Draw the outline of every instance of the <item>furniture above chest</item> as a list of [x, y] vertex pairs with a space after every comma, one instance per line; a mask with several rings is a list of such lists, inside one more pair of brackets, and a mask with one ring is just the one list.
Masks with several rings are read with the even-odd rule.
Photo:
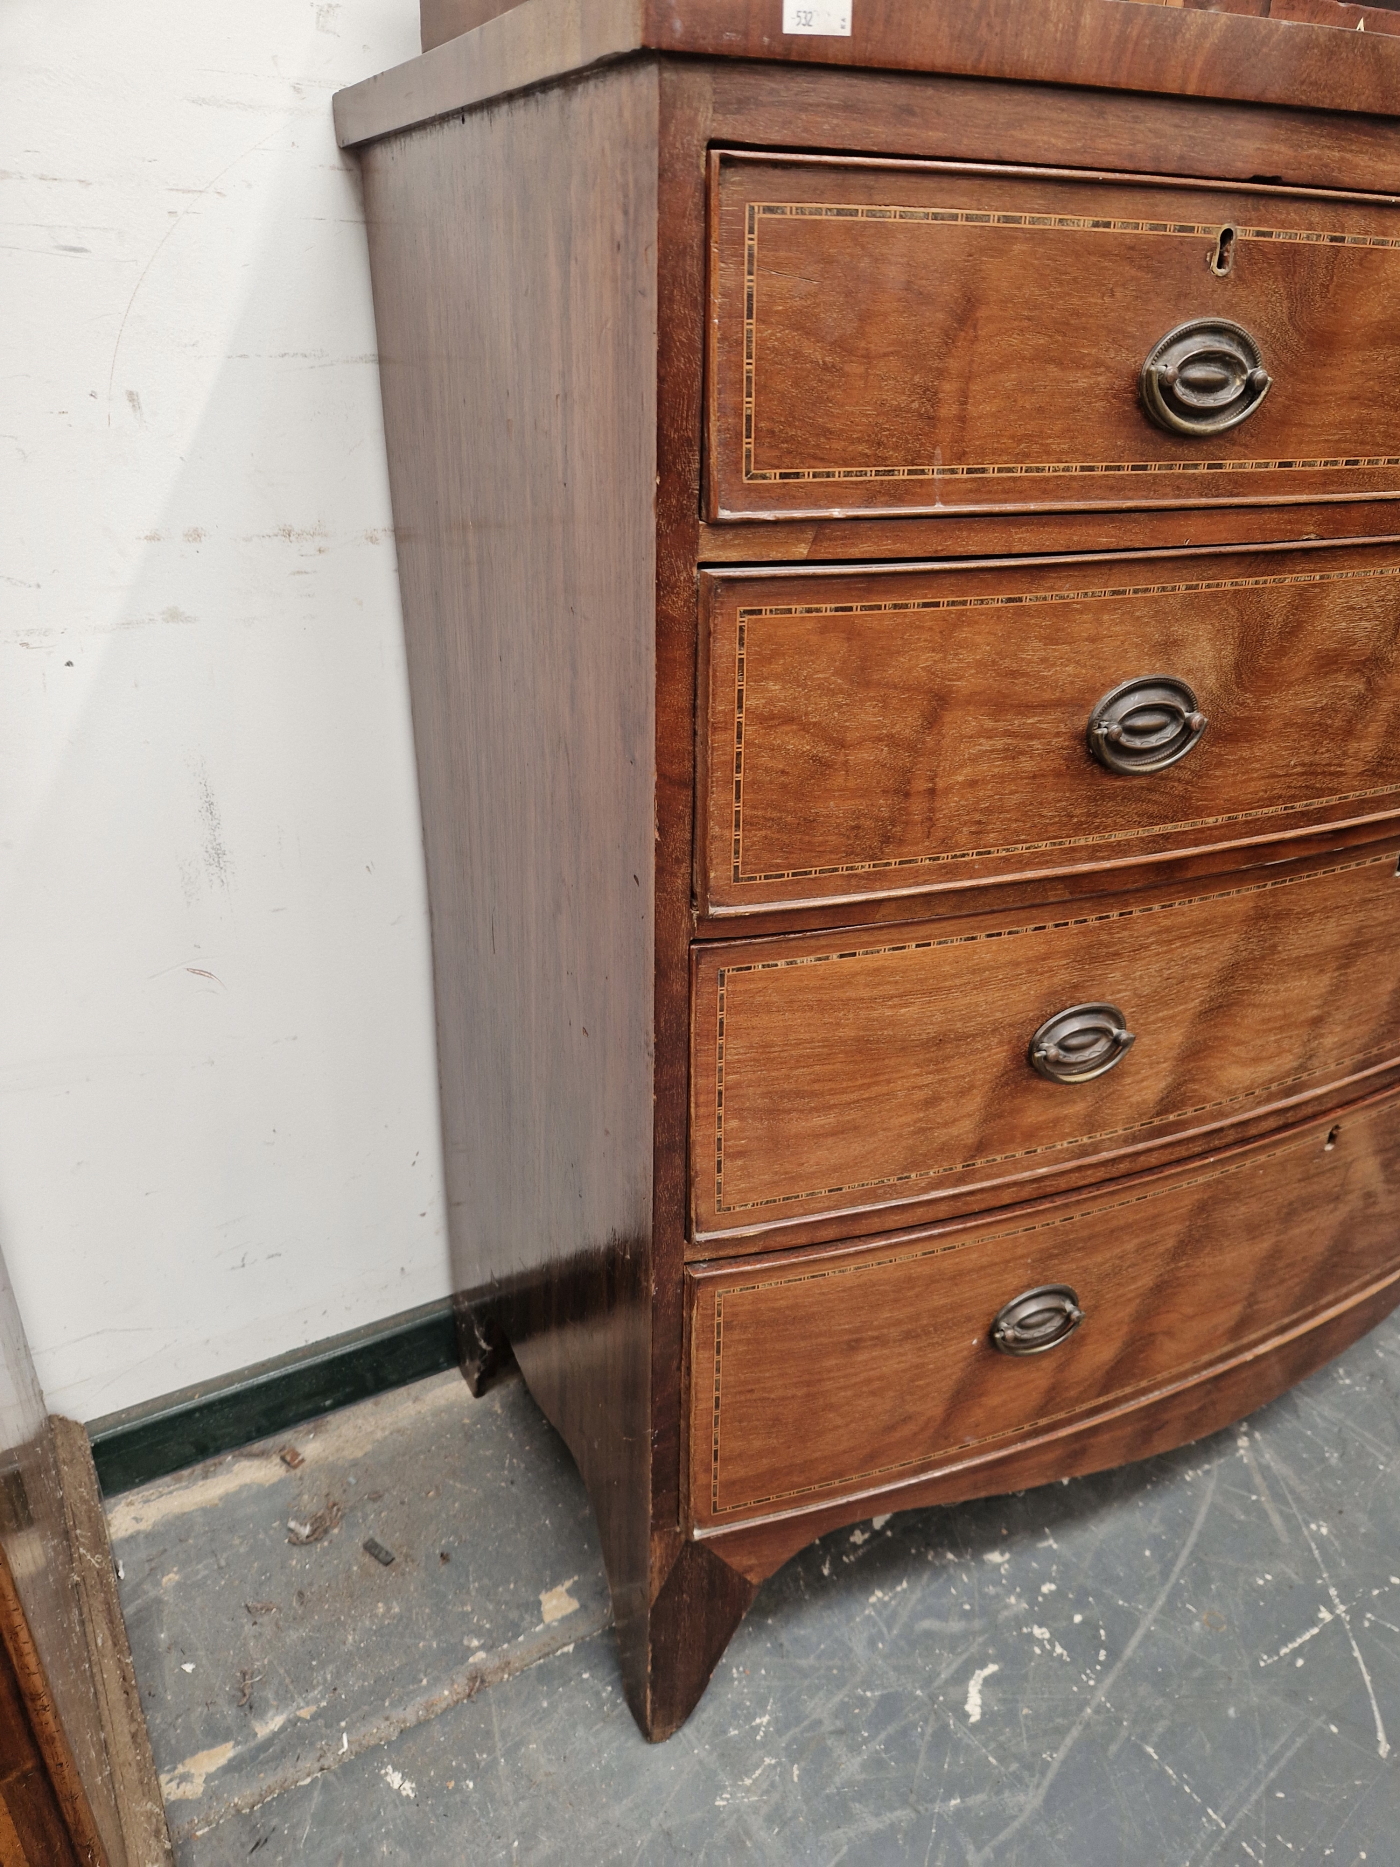
[[[1400, 1299], [1400, 13], [1336, 5], [1337, 26], [1140, 0], [852, 0], [848, 34], [784, 30], [784, 0], [443, 0], [425, 11], [425, 56], [337, 98], [338, 132], [363, 169], [432, 908], [445, 1145], [465, 1365], [483, 1383], [507, 1342], [580, 1466], [600, 1520], [629, 1702], [653, 1738], [683, 1722], [762, 1579], [813, 1537], [873, 1513], [1006, 1491], [1147, 1456], [1225, 1426], [1339, 1352]], [[1275, 0], [1273, 11], [1323, 18], [1334, 0]]]

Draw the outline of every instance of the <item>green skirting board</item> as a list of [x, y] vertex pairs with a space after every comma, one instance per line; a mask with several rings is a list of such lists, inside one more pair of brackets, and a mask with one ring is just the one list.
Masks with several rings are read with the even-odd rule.
[[108, 1497], [286, 1430], [300, 1423], [457, 1365], [456, 1328], [451, 1300], [443, 1300], [88, 1423], [94, 1461], [104, 1495]]

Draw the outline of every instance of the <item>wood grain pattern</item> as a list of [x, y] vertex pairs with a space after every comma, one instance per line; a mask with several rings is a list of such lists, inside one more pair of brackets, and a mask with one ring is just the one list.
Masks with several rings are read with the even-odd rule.
[[[1400, 283], [1400, 207], [1390, 203], [1075, 175], [717, 152], [713, 159], [714, 249], [707, 506], [709, 518], [1171, 504], [1400, 490], [1400, 344], [1388, 308]], [[1144, 361], [1159, 339], [1185, 321], [1211, 316], [1244, 326], [1258, 342], [1275, 385], [1256, 413], [1230, 432], [1206, 439], [1163, 433], [1142, 413], [1137, 386]], [[1217, 278], [1208, 264], [1222, 227], [1236, 229], [1231, 273]]]
[[[702, 422], [703, 316], [705, 273], [705, 151], [710, 138], [710, 90], [693, 63], [667, 60], [660, 63], [659, 220], [665, 234], [658, 251], [656, 676], [657, 686], [655, 862], [654, 1133], [651, 1324], [652, 1546], [653, 1590], [660, 1590], [683, 1551], [683, 1267], [688, 1214], [688, 1167], [691, 893], [696, 804], [694, 777], [697, 663], [696, 571]], [[651, 1622], [651, 1675], [684, 1665], [685, 1624], [676, 1618]]]
[[685, 62], [688, 84], [707, 98], [711, 143], [756, 146], [755, 127], [762, 125], [762, 148], [1037, 166], [1051, 164], [1102, 171], [1394, 194], [1400, 142], [1400, 120], [1342, 109], [1286, 108], [1252, 100], [1247, 111], [1223, 100], [1041, 82], [1008, 82], [955, 75], [710, 59]]
[[[62, 1470], [6, 1267], [0, 1257], [0, 1628], [15, 1688], [27, 1702], [26, 1718], [48, 1779], [53, 1800], [80, 1860], [115, 1867], [137, 1867], [126, 1847], [101, 1700], [95, 1688], [75, 1582], [75, 1555], [68, 1535]], [[25, 1802], [11, 1807], [11, 1819], [24, 1844], [31, 1842], [23, 1821]]]
[[1008, 1446], [975, 1452], [931, 1477], [922, 1476], [825, 1503], [759, 1516], [732, 1526], [698, 1527], [693, 1534], [739, 1573], [759, 1583], [803, 1546], [835, 1529], [882, 1512], [949, 1504], [1007, 1493], [1136, 1461], [1204, 1438], [1254, 1411], [1340, 1354], [1393, 1311], [1400, 1296], [1400, 1280], [1390, 1278], [1352, 1301], [1327, 1307], [1311, 1325], [1263, 1344], [1238, 1359], [1204, 1369], [1196, 1379], [1131, 1400], [1116, 1410], [1049, 1429]]
[[455, 1279], [464, 1299], [496, 1308], [535, 1395], [574, 1453], [596, 1504], [633, 1694], [645, 1696], [645, 1618], [650, 1599], [649, 1319], [652, 1152], [656, 328], [656, 70], [635, 64], [588, 85], [535, 93], [502, 111], [371, 149], [363, 166], [432, 915], [445, 1153]]
[[697, 1702], [732, 1635], [757, 1592], [757, 1585], [718, 1554], [693, 1541], [682, 1542], [651, 1610], [650, 1668], [641, 1722], [649, 1741], [663, 1741], [684, 1723]]
[[[25, 1809], [32, 1807], [42, 1835], [48, 1833], [47, 1807], [55, 1809], [79, 1861], [127, 1867], [127, 1855], [99, 1704], [91, 1674], [74, 1582], [72, 1552], [65, 1533], [63, 1500], [49, 1424], [42, 1416], [31, 1437], [6, 1449], [0, 1508], [0, 1640], [5, 1648], [14, 1691], [25, 1701], [28, 1738], [18, 1725], [6, 1741], [20, 1747], [11, 1757], [26, 1755], [33, 1740], [48, 1787], [32, 1789], [10, 1807], [11, 1818], [26, 1845], [32, 1841], [24, 1826]], [[4, 1366], [10, 1379], [17, 1372], [6, 1341]], [[4, 1406], [5, 1427], [12, 1429], [11, 1406]]]
[[420, 0], [420, 38], [423, 51], [463, 34], [510, 10], [516, 0]]
[[[0, 1539], [0, 1676], [4, 1707], [0, 1711], [0, 1792], [13, 1830], [23, 1844], [23, 1861], [37, 1867], [108, 1867], [130, 1860], [122, 1830], [113, 1831], [114, 1847], [108, 1847], [87, 1794], [83, 1772], [24, 1605], [6, 1544]], [[97, 1719], [95, 1711], [77, 1728], [80, 1738]], [[91, 1677], [84, 1677], [85, 1690], [92, 1695]]]
[[339, 146], [359, 149], [378, 139], [435, 123], [463, 109], [586, 72], [640, 50], [643, 0], [526, 0], [468, 34], [455, 36], [424, 51], [421, 56], [337, 93], [332, 102]]
[[1107, 866], [1097, 873], [1081, 874], [1071, 869], [1030, 880], [988, 881], [969, 889], [913, 890], [850, 903], [840, 900], [740, 913], [695, 915], [696, 945], [731, 941], [740, 935], [746, 940], [843, 929], [868, 935], [879, 929], [893, 936], [915, 924], [936, 924], [945, 932], [988, 915], [1008, 923], [1032, 910], [1039, 919], [1051, 910], [1079, 912], [1083, 904], [1102, 893], [1143, 886], [1195, 893], [1212, 881], [1247, 865], [1303, 862], [1326, 853], [1337, 855], [1374, 844], [1378, 835], [1395, 835], [1393, 816], [1383, 812], [1379, 818], [1325, 824], [1310, 831], [1282, 834], [1242, 850], [1228, 843], [1187, 854]]
[[[1400, 597], [1400, 545], [1360, 550], [1112, 559], [1072, 562], [705, 579], [709, 685], [707, 868], [700, 883], [711, 910], [964, 886], [999, 877], [1079, 872], [1218, 843], [1244, 844], [1322, 823], [1382, 817], [1400, 810], [1393, 746], [1400, 731], [1400, 680], [1393, 620]], [[1084, 730], [1095, 703], [1122, 680], [1165, 672], [1187, 681], [1210, 722], [1204, 737], [1180, 763], [1150, 776], [1116, 776], [1089, 756]]]
[[104, 1508], [87, 1432], [80, 1423], [54, 1416], [50, 1424], [61, 1489], [73, 1575], [86, 1641], [89, 1666], [99, 1709], [126, 1861], [137, 1867], [173, 1867], [174, 1853], [122, 1612]]
[[1395, 10], [1384, 3], [1377, 5], [1348, 4], [1348, 0], [1143, 0], [1144, 3], [1248, 15], [1280, 21], [1290, 21], [1330, 26], [1350, 31], [1361, 30], [1394, 34], [1400, 32]]
[[[1400, 1137], [1389, 1104], [1074, 1200], [844, 1252], [798, 1253], [690, 1273], [694, 1305], [691, 1506], [696, 1524], [711, 1524], [877, 1486], [984, 1454], [1006, 1439], [1033, 1437], [1199, 1378], [1208, 1368], [1245, 1355], [1400, 1277], [1400, 1240], [1393, 1217], [1400, 1188]], [[1071, 1337], [1045, 1353], [1017, 1358], [996, 1351], [989, 1330], [1003, 1304], [1041, 1285], [1071, 1285], [1087, 1318]], [[802, 1375], [813, 1367], [865, 1371], [853, 1381], [813, 1382]]]
[[[696, 956], [693, 1073], [693, 1204], [696, 1238], [761, 1231], [844, 1213], [852, 1230], [872, 1230], [973, 1188], [983, 1207], [1072, 1162], [1094, 1162], [1098, 1172], [1170, 1139], [1199, 1148], [1212, 1131], [1259, 1110], [1283, 1111], [1400, 1065], [1400, 895], [1394, 843], [1376, 851], [1241, 872], [1182, 895], [1161, 889], [1094, 898], [1056, 913], [909, 926], [873, 936], [800, 936], [706, 947]], [[1045, 1081], [1028, 1067], [1027, 1045], [1042, 1022], [1068, 1006], [1103, 1001], [1122, 1007], [1138, 1043], [1112, 1071], [1075, 1086]]]
[[[1384, 189], [1400, 155], [1400, 121], [1343, 107], [1324, 111], [1312, 97], [1301, 110], [1252, 101], [1246, 112], [1219, 100], [919, 72], [691, 57], [665, 61], [678, 89], [706, 112], [711, 140], [748, 142], [754, 121], [763, 120], [768, 146], [1033, 164], [1056, 160], [1090, 168], [1362, 190]], [[352, 122], [377, 111], [381, 92], [397, 87], [411, 96], [433, 87], [447, 110], [473, 107], [495, 96], [621, 55], [632, 44], [628, 13], [604, 2], [583, 10], [562, 0], [553, 8], [521, 6], [472, 43], [398, 69], [336, 98], [336, 117], [346, 147], [359, 141]]]
[[790, 66], [865, 67], [1135, 90], [1387, 115], [1400, 114], [1400, 49], [1384, 34], [1354, 33], [1233, 15], [1123, 5], [1122, 0], [957, 0], [862, 0], [849, 39], [786, 35], [782, 30], [782, 0], [526, 0], [469, 37], [454, 38], [406, 64], [336, 95], [336, 129], [342, 147], [357, 146], [493, 98], [639, 51], [773, 61]]
[[1099, 84], [1174, 94], [1313, 104], [1320, 108], [1394, 112], [1393, 76], [1400, 51], [1387, 36], [1351, 34], [1229, 13], [1188, 11], [1172, 14], [1106, 0], [982, 0], [973, 8], [958, 0], [864, 0], [852, 18], [852, 39], [798, 38], [783, 34], [781, 0], [652, 0], [648, 43], [679, 51], [841, 66], [864, 65], [1063, 83]]
[[[7, 1557], [0, 1545], [0, 1812], [0, 1859], [6, 1867], [84, 1867], [105, 1861], [85, 1810], [77, 1814], [80, 1822], [86, 1819], [85, 1845], [74, 1838], [70, 1820], [75, 1811], [64, 1807], [52, 1766], [56, 1746], [63, 1748], [62, 1734], [42, 1669], [31, 1642]], [[76, 1772], [70, 1756], [63, 1758], [60, 1767], [71, 1781]]]
[[[1078, 567], [953, 565], [950, 558], [1372, 540], [1315, 559], [1392, 571], [1399, 476], [1283, 487], [1210, 485], [1163, 509], [918, 514], [701, 523], [708, 151], [722, 145], [932, 161], [1152, 172], [1175, 217], [1202, 228], [1242, 196], [1299, 217], [1320, 207], [1371, 237], [1395, 203], [1315, 199], [1298, 188], [1371, 195], [1400, 173], [1400, 48], [1382, 36], [1114, 0], [862, 0], [852, 41], [782, 39], [780, 0], [533, 0], [477, 24], [492, 0], [429, 0], [446, 43], [336, 101], [341, 142], [362, 148], [432, 898], [454, 1258], [463, 1313], [504, 1328], [537, 1395], [578, 1459], [600, 1520], [630, 1705], [652, 1738], [683, 1721], [764, 1573], [820, 1529], [864, 1513], [851, 1491], [745, 1504], [695, 1528], [688, 1503], [700, 1378], [684, 1351], [685, 1256], [712, 1261], [692, 1288], [730, 1276], [757, 1234], [737, 1207], [688, 1240], [690, 1135], [714, 1168], [718, 971], [728, 969], [725, 1169], [747, 1177], [762, 1238], [798, 1248], [966, 1214], [984, 1238], [1031, 1189], [1078, 1215], [1144, 1169], [1188, 1175], [1221, 1143], [1277, 1147], [1282, 1125], [1390, 1080], [1399, 1049], [1391, 919], [1397, 843], [1375, 844], [1375, 822], [1299, 810], [1243, 879], [1235, 850], [1180, 847], [1165, 820], [1080, 818], [1073, 835], [1117, 837], [1159, 866], [1096, 879], [1071, 863], [1019, 882], [992, 865], [970, 888], [845, 900], [765, 898], [746, 925], [763, 939], [711, 945], [731, 904], [693, 897], [699, 687], [708, 696], [744, 604], [795, 587], [775, 564], [825, 559], [846, 589], [1066, 594]], [[952, 752], [931, 764], [916, 727], [919, 681], [942, 682], [942, 716], [986, 719], [986, 641], [968, 605], [961, 662], [918, 623], [883, 638], [847, 619], [792, 645], [745, 696], [785, 747], [746, 802], [767, 840], [860, 835], [863, 863], [957, 851], [942, 822], [990, 825], [1047, 805], [1001, 745], [996, 798], [979, 796]], [[1111, 630], [1081, 616], [1070, 636], [997, 633], [1011, 687], [1089, 679], [1091, 650], [1204, 654], [1220, 687], [1217, 742], [1248, 748], [1256, 802], [1174, 810], [1171, 824], [1388, 786], [1386, 605], [1294, 583], [1277, 608], [1238, 592], [1174, 591], [1170, 627], [1124, 597]], [[967, 1496], [1146, 1454], [1237, 1416], [1337, 1350], [1395, 1300], [1389, 1284], [1328, 1302], [1296, 1328], [1048, 1423], [876, 1478], [869, 1494], [901, 1503]], [[1035, 991], [1087, 999], [1116, 966], [1150, 1016], [1127, 1066], [1088, 1091], [1039, 1085], [1086, 1118], [1038, 1129], [1017, 1100]], [[1278, 330], [1312, 333], [1314, 376], [1351, 424], [1390, 416], [1390, 386], [1363, 394], [1338, 348], [1366, 307], [1328, 289], [1366, 248], [1343, 247], [1256, 294]], [[789, 1193], [964, 1162], [983, 1148], [1070, 1157], [1061, 1167], [994, 1164], [933, 1197]], [[1329, 773], [1315, 711], [1295, 769], [1250, 722], [1253, 700], [1291, 698], [1345, 715]], [[791, 985], [842, 970], [865, 981], [851, 1001], [772, 1008]], [[1003, 392], [990, 430], [1011, 465], [1027, 425], [1024, 389]], [[1200, 1322], [1164, 1265], [1163, 1357]], [[697, 565], [755, 566], [708, 579], [717, 631], [698, 635]], [[1318, 1224], [1301, 1215], [1299, 1279], [1317, 1267]], [[1093, 300], [1122, 304], [1132, 281], [1101, 267]], [[690, 1063], [691, 947], [699, 939], [696, 1054]], [[1035, 980], [1026, 940], [1066, 953]], [[821, 776], [834, 759], [848, 771], [839, 810]], [[1011, 382], [1037, 339], [1013, 330]], [[1047, 303], [1064, 297], [1064, 267], [1046, 275]], [[1101, 1138], [1123, 1119], [1151, 1139]], [[982, 1077], [956, 1078], [980, 1041]]]

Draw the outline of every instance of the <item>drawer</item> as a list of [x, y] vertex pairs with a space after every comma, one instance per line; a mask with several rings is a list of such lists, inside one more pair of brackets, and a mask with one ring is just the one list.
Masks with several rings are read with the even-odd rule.
[[[859, 1246], [693, 1267], [690, 1274], [690, 1510], [696, 1526], [718, 1525], [891, 1486], [1064, 1433], [1230, 1366], [1400, 1277], [1400, 1109], [1393, 1094], [1260, 1142], [1071, 1199], [1038, 1202], [983, 1219]], [[1044, 1352], [1008, 1354], [993, 1346], [994, 1321], [1020, 1295], [1046, 1287], [1068, 1291], [1084, 1320]], [[1073, 1319], [1066, 1297], [1036, 1302], [1054, 1329]]]
[[1395, 492], [1400, 474], [1400, 206], [1391, 198], [1054, 170], [719, 151], [711, 159], [712, 244], [706, 505], [710, 519], [1127, 507], [1284, 501]]
[[[1338, 1098], [1400, 1063], [1400, 894], [1395, 843], [1304, 863], [1281, 863], [1173, 889], [1144, 889], [1053, 908], [704, 946], [693, 955], [692, 1195], [697, 1254], [712, 1255], [723, 1236], [805, 1225], [813, 1236], [888, 1229], [957, 1196], [964, 1210], [1025, 1195], [1028, 1185], [1076, 1167], [1085, 1177], [1126, 1169], [1152, 1149], [1196, 1150], [1210, 1132], [1234, 1121], [1296, 1119], [1311, 1098]], [[1115, 1006], [1135, 1042], [1112, 1047], [1105, 1012], [1044, 1034], [1040, 1067], [1059, 1070], [1051, 1052], [1116, 1061], [1088, 1080], [1053, 1081], [1031, 1066], [1029, 1049], [1048, 1020], [1079, 1006]]]
[[[1064, 875], [1215, 846], [1253, 845], [1306, 828], [1390, 816], [1400, 805], [1400, 668], [1397, 663], [1400, 543], [1377, 547], [822, 572], [713, 575], [704, 580], [708, 653], [707, 820], [699, 895], [715, 913], [916, 892], [997, 879]], [[1097, 707], [1111, 695], [1099, 721], [1121, 735], [1117, 745], [1089, 729]], [[1209, 723], [1198, 733], [1186, 721], [1193, 703]]]

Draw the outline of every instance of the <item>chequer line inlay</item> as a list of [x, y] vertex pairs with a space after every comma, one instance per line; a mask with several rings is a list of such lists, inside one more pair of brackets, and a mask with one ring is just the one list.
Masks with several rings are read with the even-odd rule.
[[[1360, 470], [1400, 467], [1400, 455], [1254, 460], [1205, 460], [1086, 462], [872, 465], [858, 467], [760, 469], [754, 460], [757, 253], [761, 219], [831, 219], [896, 224], [915, 223], [1190, 238], [1217, 238], [1221, 225], [1179, 221], [993, 212], [965, 209], [854, 204], [750, 202], [746, 211], [745, 265], [743, 481], [750, 484], [867, 480], [947, 480], [1020, 477]], [[1400, 249], [1400, 237], [1323, 230], [1236, 226], [1236, 238], [1242, 241], [1391, 250]]]
[[897, 613], [1017, 607], [1128, 598], [1134, 599], [1226, 590], [1321, 584], [1400, 577], [1400, 564], [1331, 571], [1232, 579], [1212, 579], [1067, 591], [842, 604], [772, 605], [738, 610], [735, 670], [733, 826], [731, 880], [734, 885], [757, 885], [816, 877], [905, 870], [1144, 839], [1311, 811], [1400, 793], [1400, 785], [1376, 786], [1300, 801], [1154, 825], [1059, 838], [873, 860], [850, 860], [817, 866], [745, 872], [743, 862], [744, 758], [746, 730], [746, 689], [750, 657], [749, 625], [756, 620], [787, 616]]
[[[1231, 889], [1211, 890], [1162, 902], [1005, 928], [723, 966], [716, 973], [715, 1177], [715, 1215], [744, 1212], [896, 1186], [911, 1186], [941, 1177], [1109, 1140], [1175, 1121], [1189, 1119], [1285, 1089], [1320, 1073], [1316, 1068], [1215, 1101], [1163, 1113], [1126, 1126], [970, 1160], [855, 1182], [727, 1203], [724, 1194], [724, 1101], [727, 1001], [727, 981], [731, 975], [785, 970], [1054, 932], [1072, 928], [1170, 913], [1202, 904], [1299, 886], [1349, 872], [1378, 867], [1394, 869], [1396, 856], [1390, 851], [1298, 875], [1267, 877]], [[1393, 1043], [1330, 1061], [1324, 1067], [1334, 1077], [1394, 1049]]]

